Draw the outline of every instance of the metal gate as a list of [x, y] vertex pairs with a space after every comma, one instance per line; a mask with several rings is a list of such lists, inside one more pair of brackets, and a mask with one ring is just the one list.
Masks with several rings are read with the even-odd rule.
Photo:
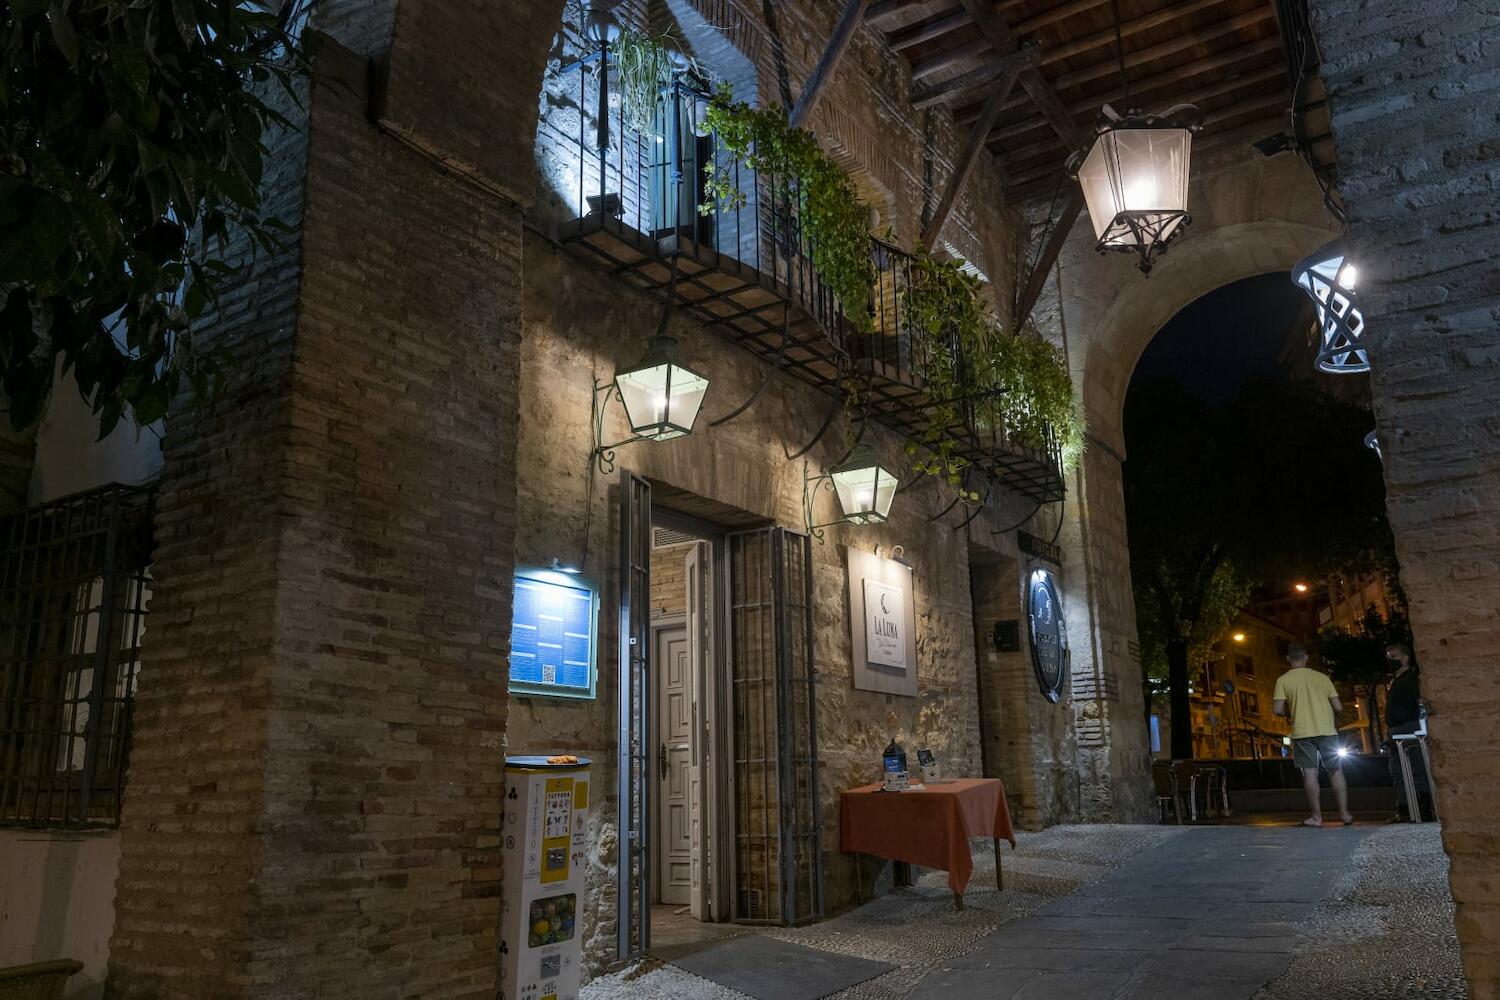
[[623, 469], [620, 484], [620, 564], [618, 796], [619, 800], [618, 863], [618, 949], [621, 960], [641, 959], [649, 946], [650, 870], [648, 835], [650, 824], [649, 710], [650, 612], [651, 488], [649, 482]]
[[745, 923], [797, 924], [823, 916], [814, 670], [812, 652], [811, 554], [808, 537], [778, 528], [766, 528], [729, 535], [729, 653], [732, 687], [734, 786], [734, 918]]

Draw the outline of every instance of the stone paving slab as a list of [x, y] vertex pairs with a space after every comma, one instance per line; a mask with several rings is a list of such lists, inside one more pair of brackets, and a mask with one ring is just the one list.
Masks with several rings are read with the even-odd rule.
[[928, 975], [910, 995], [913, 1000], [971, 998], [1006, 1000], [1077, 997], [1126, 998], [1247, 1000], [1286, 971], [1299, 944], [1295, 929], [1332, 890], [1368, 829], [1339, 828], [1302, 832], [1242, 827], [1203, 828], [1134, 857], [1075, 894], [1000, 926], [968, 953]]

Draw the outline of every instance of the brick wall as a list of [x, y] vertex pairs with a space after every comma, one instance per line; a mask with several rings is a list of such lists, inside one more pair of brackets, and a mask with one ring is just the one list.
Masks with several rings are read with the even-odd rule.
[[1500, 223], [1500, 16], [1493, 4], [1453, 0], [1416, 6], [1387, 1], [1313, 0], [1314, 27], [1322, 55], [1354, 248], [1359, 262], [1372, 364], [1372, 393], [1386, 465], [1387, 500], [1423, 676], [1424, 694], [1436, 712], [1431, 722], [1436, 783], [1466, 971], [1476, 1000], [1500, 996], [1500, 846], [1492, 821], [1500, 793], [1500, 771], [1494, 764], [1493, 720], [1500, 705], [1495, 686], [1500, 632], [1500, 534], [1494, 512], [1500, 504], [1500, 279], [1493, 251]]
[[[507, 703], [504, 680], [513, 551], [522, 210], [476, 171], [504, 172], [521, 192], [531, 175], [479, 157], [467, 177], [437, 164], [446, 135], [428, 130], [422, 144], [399, 142], [370, 124], [367, 59], [330, 42], [320, 48], [304, 131], [283, 137], [269, 181], [271, 203], [300, 230], [284, 255], [261, 260], [208, 335], [237, 352], [234, 382], [210, 409], [182, 412], [168, 429], [155, 602], [140, 690], [125, 815], [111, 978], [117, 996], [495, 996], [499, 898], [498, 820]], [[424, 59], [465, 67], [463, 37], [518, 47], [507, 64], [533, 102], [546, 48], [523, 29], [506, 36], [478, 23], [501, 15], [481, 5], [443, 5], [467, 33], [435, 35], [424, 20], [402, 33], [407, 67]], [[380, 11], [330, 4], [330, 21], [350, 39], [380, 50]], [[408, 108], [427, 94], [398, 90]]]

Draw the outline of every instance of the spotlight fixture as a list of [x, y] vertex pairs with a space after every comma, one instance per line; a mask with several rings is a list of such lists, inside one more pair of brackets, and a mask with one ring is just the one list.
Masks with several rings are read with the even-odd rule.
[[1302, 260], [1291, 271], [1292, 280], [1307, 293], [1314, 303], [1320, 335], [1316, 366], [1320, 371], [1333, 374], [1367, 373], [1370, 367], [1367, 349], [1363, 342], [1364, 319], [1354, 290], [1358, 276], [1357, 267], [1349, 260], [1344, 240], [1334, 240]]

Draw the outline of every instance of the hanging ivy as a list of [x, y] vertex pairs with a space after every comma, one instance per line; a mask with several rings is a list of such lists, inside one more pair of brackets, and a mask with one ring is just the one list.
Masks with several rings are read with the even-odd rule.
[[[847, 173], [822, 151], [813, 133], [790, 125], [784, 107], [758, 108], [734, 100], [728, 85], [723, 86], [709, 104], [704, 121], [716, 134], [722, 148], [775, 186], [777, 201], [797, 207], [796, 220], [819, 278], [838, 298], [850, 323], [864, 333], [873, 329], [870, 304], [875, 275], [871, 257], [868, 206], [860, 200]], [[736, 210], [746, 204], [746, 194], [735, 185], [730, 162], [712, 161], [705, 165], [707, 201], [699, 210], [708, 215], [716, 205], [723, 209]]]
[[660, 139], [664, 138], [656, 127], [656, 107], [660, 92], [671, 83], [673, 70], [681, 61], [674, 38], [668, 33], [652, 34], [632, 29], [623, 30], [612, 46], [618, 72], [618, 85], [622, 108], [623, 123], [629, 128], [643, 135]]
[[[949, 428], [962, 423], [964, 405], [971, 406], [979, 429], [1002, 428], [1012, 440], [1029, 448], [1046, 448], [1049, 427], [1057, 440], [1065, 469], [1074, 466], [1083, 449], [1083, 427], [1066, 364], [1058, 349], [1040, 338], [1005, 334], [998, 326], [987, 303], [981, 279], [966, 271], [962, 259], [939, 259], [921, 249], [912, 255], [909, 283], [902, 293], [902, 304], [911, 326], [913, 358], [933, 401], [920, 442], [928, 454], [917, 459], [917, 468], [959, 485], [966, 463], [957, 453]], [[916, 442], [907, 450], [917, 455]]]

